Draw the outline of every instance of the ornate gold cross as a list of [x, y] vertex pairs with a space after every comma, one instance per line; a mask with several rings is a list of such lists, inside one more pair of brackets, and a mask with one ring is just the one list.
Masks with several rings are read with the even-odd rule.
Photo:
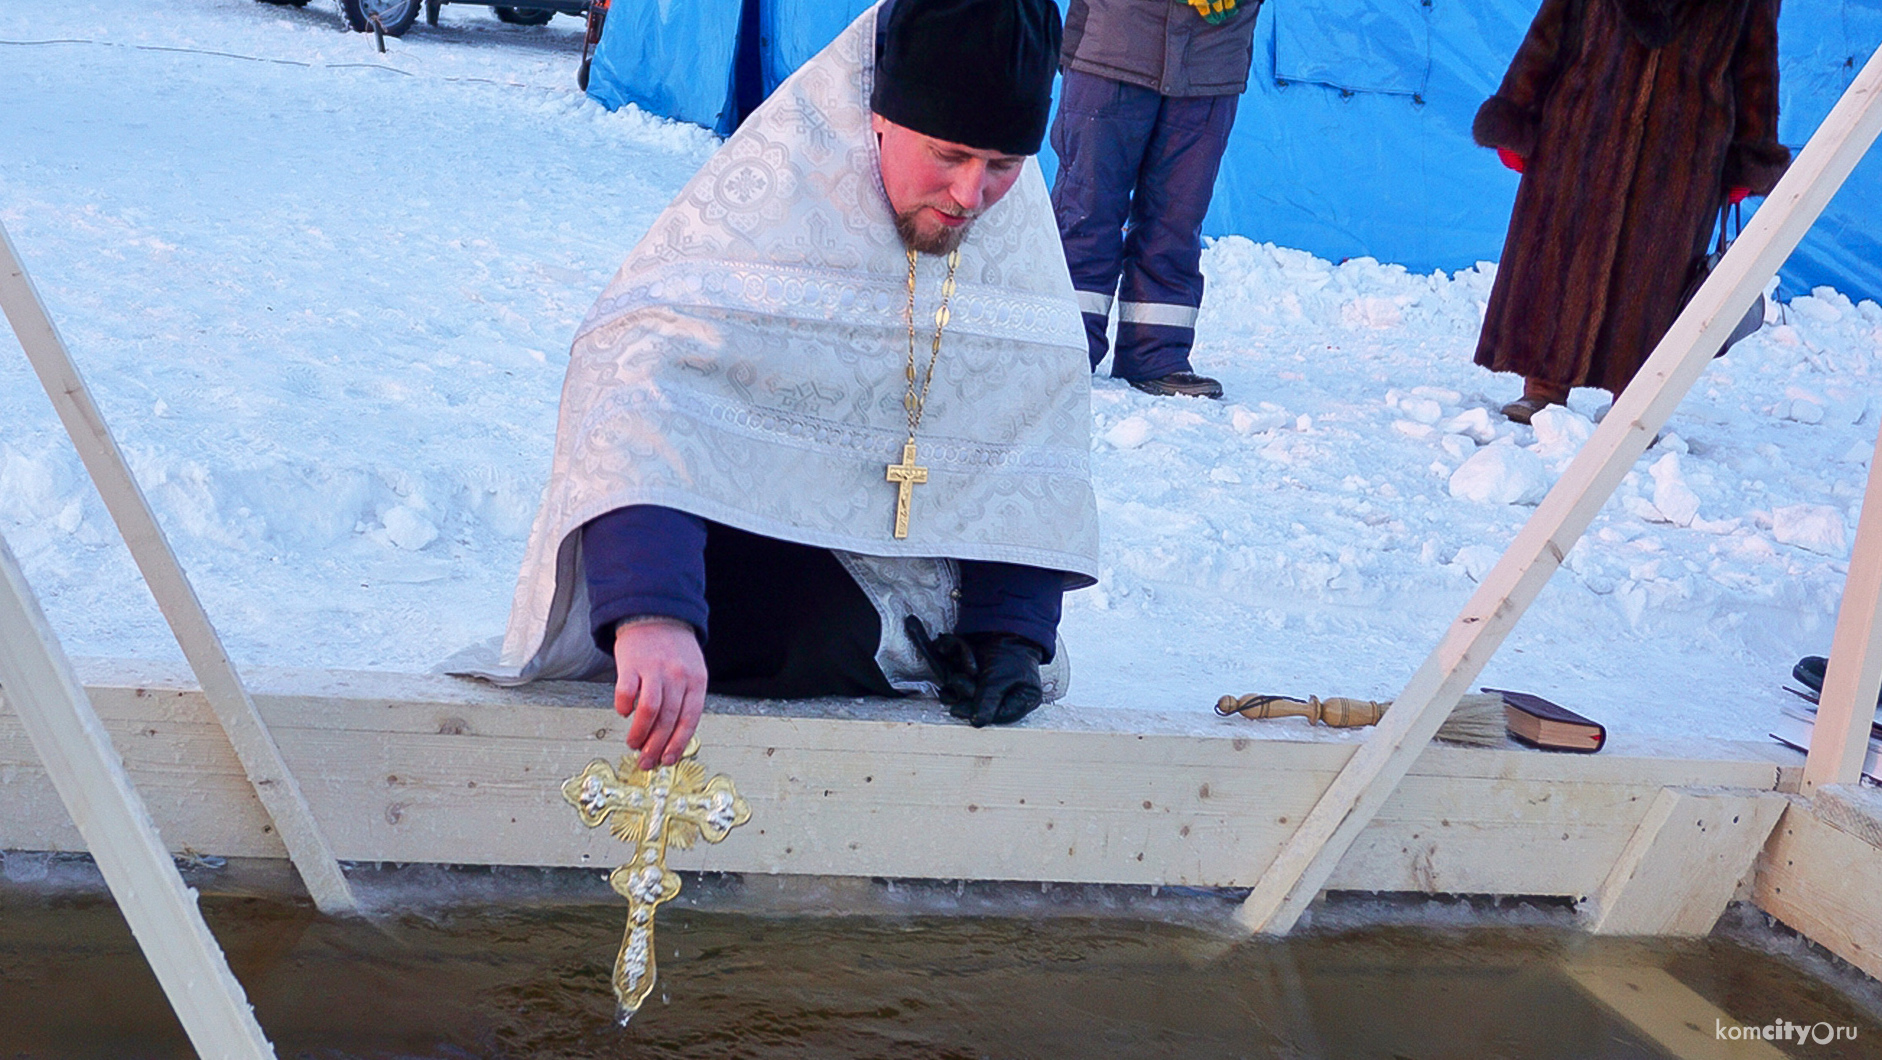
[[888, 465], [886, 479], [899, 485], [894, 528], [894, 538], [905, 539], [908, 535], [913, 485], [928, 482], [928, 468], [916, 465], [916, 443], [912, 438], [905, 442], [901, 463]]
[[691, 739], [678, 764], [644, 772], [623, 757], [619, 770], [599, 758], [562, 785], [563, 798], [577, 809], [585, 826], [595, 827], [612, 817], [611, 833], [636, 847], [632, 858], [610, 873], [609, 884], [629, 901], [628, 923], [612, 976], [619, 1007], [618, 1020], [625, 1025], [650, 993], [657, 978], [653, 930], [656, 907], [679, 893], [681, 879], [664, 865], [668, 845], [686, 850], [699, 838], [717, 844], [733, 829], [749, 820], [751, 811], [728, 777], [718, 774], [707, 781], [705, 768], [695, 759], [699, 741]]

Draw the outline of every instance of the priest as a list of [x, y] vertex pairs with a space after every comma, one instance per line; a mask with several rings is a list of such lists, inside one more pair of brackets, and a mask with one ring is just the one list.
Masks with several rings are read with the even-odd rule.
[[518, 585], [503, 655], [508, 681], [611, 677], [642, 769], [676, 762], [699, 724], [706, 692], [766, 698], [933, 694], [975, 726], [1013, 721], [1063, 692], [1068, 668], [1057, 634], [1062, 592], [1096, 580], [1097, 525], [1089, 474], [1089, 388], [1083, 329], [1046, 189], [1034, 158], [1045, 132], [1062, 27], [1052, 0], [890, 0], [865, 14], [783, 84], [720, 148], [651, 227], [578, 330], [564, 387], [552, 473]]

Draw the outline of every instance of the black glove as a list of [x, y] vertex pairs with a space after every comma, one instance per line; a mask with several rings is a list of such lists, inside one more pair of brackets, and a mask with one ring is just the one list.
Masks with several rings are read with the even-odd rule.
[[1030, 640], [1009, 633], [993, 632], [970, 634], [965, 637], [979, 663], [972, 703], [950, 707], [952, 716], [967, 719], [976, 728], [992, 724], [1008, 724], [1019, 720], [1041, 705], [1043, 692], [1040, 670], [1044, 652]]
[[[938, 697], [942, 703], [952, 706], [970, 702], [974, 696], [978, 669], [974, 652], [966, 640], [953, 634], [945, 634], [931, 639], [925, 626], [919, 617], [910, 615], [905, 617], [905, 630], [928, 664], [938, 687]], [[957, 718], [968, 716], [956, 713]]]
[[950, 708], [950, 714], [977, 727], [1015, 722], [1037, 708], [1044, 699], [1040, 670], [1044, 652], [1030, 640], [1008, 633], [945, 634], [931, 638], [918, 616], [905, 617], [905, 630], [928, 663], [938, 686], [938, 698]]

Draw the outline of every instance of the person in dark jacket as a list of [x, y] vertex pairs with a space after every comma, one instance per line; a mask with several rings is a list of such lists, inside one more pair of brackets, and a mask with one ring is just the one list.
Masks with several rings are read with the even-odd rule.
[[1478, 144], [1496, 148], [1505, 163], [1523, 174], [1475, 357], [1477, 365], [1524, 376], [1524, 396], [1503, 409], [1508, 418], [1525, 423], [1545, 406], [1564, 402], [1572, 386], [1595, 386], [1619, 394], [1676, 318], [1723, 203], [1770, 192], [1788, 164], [1789, 150], [1776, 141], [1778, 98], [1777, 0], [1545, 0], [1498, 90], [1478, 111], [1472, 128]]
[[1112, 374], [1151, 394], [1222, 397], [1220, 382], [1194, 373], [1189, 359], [1204, 283], [1200, 270], [1201, 227], [1251, 63], [1253, 31], [1259, 0], [1070, 0], [1061, 51], [1062, 93], [1050, 140], [1061, 165], [1051, 194], [1073, 282], [1079, 294], [1094, 370], [1107, 353], [1107, 324], [1115, 302], [1119, 322]]

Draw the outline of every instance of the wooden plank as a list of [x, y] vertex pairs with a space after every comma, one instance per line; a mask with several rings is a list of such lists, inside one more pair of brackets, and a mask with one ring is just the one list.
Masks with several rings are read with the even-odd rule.
[[1637, 966], [1607, 966], [1593, 963], [1571, 962], [1564, 967], [1565, 975], [1583, 991], [1679, 1060], [1786, 1060], [1789, 1054], [1762, 1040], [1721, 1038], [1739, 1023], [1663, 969]]
[[1263, 874], [1236, 919], [1249, 931], [1281, 935], [1290, 930], [1406, 772], [1710, 361], [1728, 333], [1804, 235], [1882, 129], [1882, 47], [1878, 49], [1738, 239], [1662, 340], [1450, 627], [1442, 641], [1413, 676], [1360, 752], [1355, 754]]
[[[1052, 740], [1076, 739], [1093, 766], [1131, 765], [1151, 747], [1171, 767], [1215, 764], [1263, 744], [1285, 743], [1289, 768], [1337, 772], [1359, 742], [1325, 739], [1316, 730], [1219, 719], [1203, 706], [1195, 717], [1063, 706], [1046, 707], [1017, 727], [975, 730], [946, 719], [932, 700], [839, 700], [769, 704], [714, 696], [704, 720], [707, 744], [717, 743], [714, 727], [739, 724], [733, 717], [769, 718], [789, 725], [768, 730], [788, 747], [818, 747], [815, 736], [792, 736], [806, 720], [853, 720], [864, 723], [839, 730], [858, 756], [891, 753], [981, 755], [1001, 733], [1052, 734]], [[612, 712], [612, 686], [597, 682], [545, 682], [514, 689], [440, 675], [255, 667], [247, 675], [270, 729], [294, 728], [495, 738], [622, 741], [626, 723]], [[1797, 759], [1796, 753], [1769, 741], [1735, 741], [1706, 738], [1646, 738], [1614, 733], [1600, 755], [1541, 753], [1511, 745], [1494, 751], [1434, 743], [1416, 762], [1417, 775], [1640, 785], [1770, 787], [1781, 763]], [[213, 725], [191, 675], [182, 666], [142, 660], [80, 659], [75, 662], [102, 717], [127, 724], [152, 718]]]
[[1882, 878], [1882, 849], [1818, 817], [1801, 799], [1787, 808], [1758, 863], [1754, 898], [1761, 909], [1875, 978], [1882, 978], [1882, 891], [1874, 883]]
[[[1094, 711], [1049, 710], [1016, 728], [975, 730], [943, 718], [931, 702], [792, 704], [788, 712], [714, 699], [702, 727], [705, 765], [735, 778], [755, 817], [731, 842], [674, 855], [676, 866], [741, 872], [1235, 886], [1272, 856], [1357, 744], [1250, 739], [1248, 724], [1172, 725], [1166, 733], [1098, 729]], [[619, 757], [625, 730], [602, 685], [505, 690], [443, 677], [255, 669], [249, 673], [259, 706], [337, 853], [347, 859], [555, 865], [608, 865], [621, 851], [607, 835], [583, 829], [560, 797], [559, 782], [594, 757]], [[1429, 749], [1330, 882], [1338, 889], [1582, 896], [1594, 892], [1662, 786], [1772, 787], [1778, 771], [1761, 746], [1713, 742], [1634, 749], [1619, 737], [1602, 756], [1554, 755], [1526, 750]], [[250, 857], [264, 840], [265, 816], [207, 809], [203, 785], [213, 782], [218, 798], [243, 799], [238, 767], [201, 696], [176, 669], [88, 662], [94, 699], [171, 841], [205, 853]], [[44, 780], [7, 756], [6, 715], [0, 711], [0, 792], [0, 848], [45, 831], [15, 807]]]
[[4, 228], [0, 224], [0, 304], [139, 569], [206, 694], [226, 735], [318, 907], [331, 915], [352, 912], [357, 904], [338, 864], [319, 831], [293, 774], [289, 772], [125, 459], [83, 381]]
[[1595, 896], [1588, 930], [1599, 935], [1678, 936], [1698, 937], [1709, 934], [1753, 864], [1787, 803], [1786, 797], [1771, 791], [1662, 788]]
[[1866, 491], [1843, 593], [1803, 777], [1802, 792], [1810, 796], [1823, 786], [1859, 783], [1882, 682], [1882, 439], [1880, 435], [1872, 459]]
[[1882, 790], [1858, 784], [1846, 785], [1828, 785], [1818, 788], [1809, 805], [1813, 816], [1875, 847], [1882, 848]]
[[182, 878], [60, 648], [8, 545], [0, 538], [0, 682], [41, 759], [199, 1056], [220, 1060], [252, 1060], [275, 1055]]

